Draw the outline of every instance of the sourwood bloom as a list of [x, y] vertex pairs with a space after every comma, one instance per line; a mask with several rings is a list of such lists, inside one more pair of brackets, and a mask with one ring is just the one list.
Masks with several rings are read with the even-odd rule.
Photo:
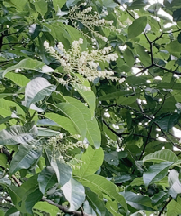
[[[115, 53], [116, 54], [109, 53], [111, 50], [111, 46], [106, 47], [100, 50], [88, 50], [88, 49], [84, 51], [81, 50], [81, 44], [83, 44], [83, 39], [81, 38], [77, 41], [73, 41], [72, 43], [72, 47], [67, 52], [64, 48], [63, 44], [60, 41], [57, 46], [58, 50], [58, 51], [49, 45], [48, 41], [44, 43], [45, 49], [60, 62], [66, 74], [69, 74], [69, 78], [73, 80], [74, 82], [78, 81], [78, 76], [77, 78], [76, 74], [79, 74], [91, 81], [93, 81], [98, 78], [117, 79], [114, 75], [113, 77], [114, 73], [113, 71], [105, 70], [101, 70], [99, 63], [104, 62], [116, 61], [118, 57], [119, 56]], [[66, 80], [65, 82], [64, 79], [60, 78], [59, 81], [64, 85], [66, 84]]]

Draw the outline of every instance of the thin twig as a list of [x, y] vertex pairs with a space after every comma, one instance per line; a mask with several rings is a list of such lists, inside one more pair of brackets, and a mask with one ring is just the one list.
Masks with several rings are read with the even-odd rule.
[[159, 213], [159, 215], [157, 216], [161, 216], [163, 212], [167, 205], [171, 202], [172, 198], [171, 196], [169, 199], [165, 204]]
[[53, 202], [54, 201], [44, 198], [42, 198], [42, 201], [46, 202], [57, 207], [62, 211], [66, 213], [68, 213], [75, 216], [83, 216], [81, 215], [88, 216], [92, 216], [90, 215], [85, 213], [85, 211], [82, 215], [82, 211], [69, 211], [69, 209], [68, 208]]
[[17, 179], [15, 175], [12, 175], [13, 180], [18, 184], [18, 188], [19, 187], [21, 186], [21, 182]]

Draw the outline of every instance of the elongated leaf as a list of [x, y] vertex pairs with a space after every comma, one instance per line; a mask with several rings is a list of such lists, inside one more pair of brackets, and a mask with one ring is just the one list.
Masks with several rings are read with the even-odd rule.
[[46, 2], [43, 0], [39, 0], [35, 2], [34, 1], [35, 8], [36, 6], [36, 11], [39, 12], [43, 17], [47, 11], [47, 2]]
[[139, 18], [134, 21], [133, 22], [128, 28], [128, 34], [129, 38], [134, 38], [141, 34], [144, 30], [146, 26], [147, 22], [147, 17], [141, 17]]
[[130, 191], [125, 191], [120, 193], [125, 197], [127, 203], [134, 208], [140, 210], [140, 209], [143, 210], [151, 211], [154, 210], [150, 207], [152, 207], [151, 200], [149, 197], [141, 195], [138, 195]]
[[11, 80], [19, 86], [21, 87], [25, 87], [30, 80], [25, 76], [17, 73], [10, 72], [6, 74], [5, 77]]
[[17, 106], [19, 105], [15, 103], [15, 102], [7, 100], [1, 98], [0, 101], [0, 110], [1, 114], [3, 117], [10, 116], [12, 112], [11, 109], [13, 107], [15, 107], [15, 109], [17, 112], [18, 113], [24, 115], [24, 111], [22, 110], [20, 106]]
[[76, 84], [74, 85], [76, 89], [88, 104], [90, 108], [91, 116], [93, 119], [95, 112], [95, 100], [96, 100], [94, 92], [89, 89], [90, 90], [86, 90], [89, 88], [82, 86], [84, 85]]
[[62, 1], [58, 0], [53, 0], [54, 7], [56, 12], [59, 10], [57, 9], [61, 9], [66, 2], [66, 0], [60, 0]]
[[30, 194], [28, 195], [26, 201], [25, 200], [25, 205], [26, 209], [29, 214], [33, 214], [32, 208], [33, 208], [36, 203], [42, 199], [43, 195], [39, 190], [36, 190], [34, 191]]
[[159, 125], [162, 130], [167, 132], [175, 125], [176, 125], [179, 119], [180, 115], [178, 113], [174, 113], [172, 114], [171, 114], [164, 116], [163, 117], [158, 119], [154, 119], [155, 122]]
[[37, 77], [29, 82], [26, 87], [25, 94], [25, 102], [24, 100], [23, 105], [29, 108], [31, 104], [33, 104], [39, 101], [44, 99], [46, 95], [47, 96], [50, 96], [51, 94], [56, 88], [55, 86], [50, 84], [46, 79], [41, 77]]
[[179, 196], [177, 201], [172, 199], [171, 201], [167, 206], [168, 211], [167, 212], [167, 216], [180, 215], [181, 213], [181, 199]]
[[61, 127], [69, 132], [74, 135], [74, 134], [78, 134], [79, 133], [72, 121], [67, 117], [59, 115], [55, 113], [46, 113], [45, 116], [50, 119], [52, 120]]
[[149, 184], [159, 181], [165, 177], [167, 175], [168, 171], [168, 170], [173, 163], [174, 162], [161, 162], [163, 163], [156, 164], [152, 166], [150, 166], [148, 170], [143, 174], [143, 178], [145, 186], [148, 187]]
[[8, 68], [3, 72], [3, 76], [5, 76], [5, 74], [11, 71], [15, 71], [17, 69], [36, 70], [34, 71], [38, 70], [37, 71], [41, 70], [44, 65], [45, 67], [45, 64], [41, 62], [30, 58], [25, 58], [27, 59], [24, 59], [17, 64], [13, 66]]
[[56, 174], [59, 184], [62, 186], [68, 182], [72, 176], [72, 170], [70, 166], [65, 163], [65, 162], [60, 159], [52, 157], [51, 164], [51, 165], [53, 168]]
[[86, 134], [86, 123], [84, 119], [83, 115], [79, 109], [75, 106], [71, 104], [65, 103], [60, 103], [62, 104], [57, 104], [56, 107], [60, 109], [70, 120], [71, 118], [71, 120], [78, 131], [82, 138], [83, 139], [85, 138]]
[[147, 155], [143, 158], [143, 162], [165, 162], [163, 161], [167, 162], [169, 161], [170, 162], [177, 162], [178, 160], [178, 159], [175, 153], [168, 149], [163, 149], [159, 151], [157, 151], [155, 152]]
[[18, 151], [13, 158], [10, 164], [10, 169], [9, 171], [11, 175], [20, 170], [21, 169], [28, 169], [32, 165], [38, 160], [42, 153], [42, 148], [37, 146], [35, 148], [30, 145], [20, 145]]
[[105, 215], [106, 211], [106, 209], [105, 205], [103, 201], [99, 199], [98, 195], [87, 189], [86, 190], [86, 197], [90, 205], [93, 209], [98, 215]]
[[1, 166], [5, 168], [6, 168], [8, 160], [7, 156], [3, 153], [0, 153], [0, 166]]
[[60, 212], [59, 208], [50, 204], [46, 202], [38, 202], [34, 207], [35, 210], [33, 211], [36, 212], [36, 208], [37, 209], [41, 211], [46, 212], [50, 214], [50, 216], [54, 216], [58, 214], [56, 213], [60, 213]]
[[104, 157], [104, 153], [102, 149], [103, 148], [95, 149], [95, 150], [90, 147], [92, 146], [89, 146], [85, 153], [82, 155], [81, 160], [83, 162], [80, 168], [75, 169], [73, 173], [76, 175], [81, 177], [82, 179], [85, 176], [92, 174], [94, 174], [99, 168], [102, 165]]
[[85, 190], [81, 183], [77, 181], [72, 178], [62, 187], [63, 193], [65, 197], [68, 201], [70, 203], [70, 207], [69, 210], [71, 211], [78, 210], [76, 209], [80, 208], [81, 204], [84, 202], [85, 198]]
[[86, 126], [85, 126], [87, 130], [86, 133], [86, 137], [90, 143], [92, 145], [96, 147], [97, 148], [99, 148], [101, 140], [101, 137], [99, 127], [97, 122], [95, 118], [94, 117], [91, 121], [91, 116], [89, 108], [87, 107], [79, 101], [73, 98], [69, 97], [64, 97], [69, 103], [73, 105], [82, 113], [84, 120], [86, 124]]
[[24, 126], [16, 125], [12, 126], [8, 129], [3, 129], [5, 130], [0, 131], [0, 145], [11, 145], [22, 144], [26, 144], [34, 140], [34, 139], [37, 135], [37, 131], [36, 126], [33, 126], [32, 124], [28, 124]]
[[107, 207], [108, 211], [112, 213], [112, 215], [117, 216], [121, 216], [120, 212], [119, 214], [118, 211], [118, 205], [116, 201], [107, 200], [109, 201], [106, 203], [106, 209]]
[[80, 178], [77, 176], [76, 175], [76, 179], [82, 183], [84, 187], [89, 187], [91, 191], [92, 191], [99, 195], [99, 197], [102, 197], [102, 194], [107, 194], [111, 199], [115, 199], [117, 202], [121, 204], [121, 206], [127, 209], [127, 207], [126, 202], [123, 196], [119, 194], [118, 193], [116, 186], [116, 185], [108, 180], [102, 176], [95, 174], [91, 174], [93, 175], [85, 176], [84, 178]]
[[48, 166], [43, 169], [45, 170], [42, 170], [42, 172], [38, 174], [38, 178], [37, 180], [39, 184], [39, 188], [43, 195], [44, 193], [45, 195], [46, 190], [47, 190], [52, 187], [54, 186], [54, 185], [57, 181], [56, 173], [55, 172], [53, 168], [53, 167]]

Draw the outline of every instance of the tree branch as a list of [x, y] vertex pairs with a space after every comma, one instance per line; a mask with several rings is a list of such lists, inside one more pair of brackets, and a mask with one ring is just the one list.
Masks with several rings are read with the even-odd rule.
[[[146, 138], [148, 137], [141, 134], [129, 133], [119, 133], [112, 129], [104, 119], [103, 122], [106, 126], [107, 126], [110, 131], [119, 137], [123, 137], [123, 135], [131, 135], [141, 137]], [[153, 138], [152, 138], [150, 139], [157, 140]]]
[[88, 214], [87, 214], [83, 212], [81, 211], [83, 210], [79, 211], [69, 211], [68, 208], [53, 202], [54, 201], [44, 198], [42, 198], [42, 201], [46, 202], [57, 207], [62, 211], [65, 213], [68, 213], [75, 216], [92, 216]]
[[167, 205], [171, 202], [172, 198], [171, 196], [169, 199], [165, 204], [159, 213], [159, 215], [157, 216], [161, 216], [163, 212]]

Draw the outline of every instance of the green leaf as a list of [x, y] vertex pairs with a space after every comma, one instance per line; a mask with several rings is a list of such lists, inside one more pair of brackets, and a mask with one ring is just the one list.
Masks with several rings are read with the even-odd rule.
[[56, 173], [55, 172], [53, 168], [53, 167], [48, 166], [44, 168], [41, 172], [41, 173], [38, 174], [38, 178], [37, 180], [39, 184], [39, 190], [43, 193], [41, 194], [45, 194], [46, 191], [50, 188], [54, 186], [54, 185], [57, 181]]
[[46, 11], [47, 13], [47, 2], [44, 0], [39, 0], [35, 2], [34, 1], [35, 8], [36, 6], [36, 11], [39, 12], [44, 18]]
[[[19, 216], [20, 212], [16, 209], [18, 208], [15, 208], [14, 206], [12, 207], [6, 212], [5, 216]], [[0, 213], [0, 215], [1, 215], [1, 214]]]
[[178, 160], [178, 159], [175, 153], [168, 149], [162, 149], [162, 150], [154, 152], [155, 153], [151, 153], [147, 155], [143, 158], [143, 162], [177, 162]]
[[70, 211], [74, 211], [81, 207], [81, 206], [85, 199], [85, 190], [81, 183], [77, 181], [72, 178], [62, 187], [62, 190], [65, 197], [68, 201], [70, 204], [69, 212]]
[[15, 103], [15, 102], [7, 100], [1, 98], [0, 101], [0, 110], [1, 114], [3, 117], [10, 116], [11, 116], [12, 110], [11, 112], [11, 108], [15, 107], [15, 111], [16, 110], [18, 114], [24, 115], [24, 111], [22, 110], [20, 106], [17, 106], [19, 105]]
[[106, 209], [107, 207], [108, 211], [112, 213], [112, 215], [117, 216], [123, 216], [119, 213], [118, 212], [118, 205], [116, 201], [112, 202], [114, 201], [108, 200], [107, 204], [106, 202]]
[[59, 184], [62, 186], [68, 182], [72, 176], [72, 168], [63, 161], [60, 159], [53, 157], [52, 157], [51, 161], [51, 165], [53, 168], [56, 174]]
[[103, 148], [95, 149], [95, 150], [91, 148], [91, 146], [90, 145], [84, 154], [83, 153], [81, 158], [82, 164], [80, 168], [79, 167], [74, 170], [73, 173], [74, 174], [82, 178], [85, 176], [92, 174], [94, 174], [99, 168], [102, 165], [104, 157], [104, 153], [102, 149]]
[[4, 153], [0, 153], [0, 166], [4, 167], [5, 169], [7, 166], [8, 158], [7, 157]]
[[86, 190], [86, 197], [90, 205], [97, 214], [98, 215], [105, 215], [106, 209], [104, 202], [100, 199], [99, 199], [98, 195], [87, 189]]
[[123, 55], [127, 65], [131, 67], [133, 67], [135, 62], [135, 60], [134, 56], [132, 52], [128, 47], [124, 52]]
[[33, 141], [34, 139], [37, 135], [37, 131], [36, 127], [31, 124], [28, 124], [24, 126], [16, 125], [12, 126], [7, 129], [2, 129], [4, 130], [0, 131], [0, 145], [10, 145], [23, 144], [25, 145]]
[[181, 21], [181, 8], [176, 10], [173, 12], [173, 20], [177, 22], [180, 21]]
[[155, 121], [160, 127], [163, 131], [169, 132], [170, 129], [177, 124], [178, 121], [180, 116], [178, 113], [171, 113], [171, 114], [169, 113], [168, 115], [162, 116], [154, 119], [154, 123]]
[[174, 162], [162, 162], [158, 164], [154, 164], [153, 166], [150, 166], [148, 170], [143, 174], [143, 178], [145, 186], [148, 187], [149, 184], [160, 181], [161, 180], [166, 176], [170, 167], [173, 163]]
[[147, 1], [141, 0], [135, 0], [130, 4], [132, 5], [128, 6], [128, 9], [140, 9], [144, 7], [146, 5]]
[[66, 2], [66, 0], [60, 0], [62, 1], [58, 0], [53, 0], [53, 4], [56, 12], [63, 7], [63, 6]]
[[28, 3], [27, 0], [18, 1], [14, 0], [10, 0], [10, 4], [11, 3], [15, 6], [16, 6], [17, 9], [21, 11], [22, 11], [26, 8], [25, 7], [27, 4]]
[[33, 208], [36, 203], [42, 199], [43, 195], [39, 190], [35, 190], [35, 191], [28, 195], [26, 201], [25, 200], [25, 205], [26, 209], [29, 214], [33, 214], [32, 208]]
[[67, 117], [63, 116], [60, 115], [55, 113], [50, 113], [48, 112], [44, 115], [48, 118], [52, 120], [56, 123], [61, 127], [66, 130], [70, 133], [74, 135], [74, 134], [78, 134], [79, 133], [72, 121], [72, 120]]
[[167, 205], [167, 216], [180, 215], [181, 213], [181, 199], [179, 196], [177, 200], [177, 201], [172, 199], [170, 203]]
[[127, 209], [127, 206], [125, 200], [123, 196], [119, 194], [118, 193], [116, 186], [116, 185], [108, 180], [102, 176], [95, 174], [91, 174], [93, 175], [85, 176], [83, 177], [85, 178], [80, 178], [77, 176], [76, 175], [76, 179], [82, 183], [83, 185], [83, 186], [91, 188], [89, 189], [100, 196], [98, 197], [102, 197], [104, 195], [102, 194], [107, 194], [111, 199], [115, 199], [117, 202], [121, 204], [121, 206]]
[[92, 120], [91, 118], [90, 109], [83, 104], [79, 101], [73, 98], [69, 97], [64, 97], [67, 102], [68, 102], [78, 109], [79, 111], [83, 116], [84, 121], [86, 125], [85, 124], [86, 133], [86, 137], [90, 143], [92, 145], [96, 147], [97, 148], [99, 148], [101, 140], [100, 130], [96, 119], [95, 116]]
[[116, 91], [106, 95], [102, 96], [101, 95], [98, 99], [102, 101], [107, 100], [111, 100], [119, 98], [121, 96], [128, 96], [134, 94], [132, 91], [123, 91], [119, 90], [121, 91]]
[[5, 212], [4, 211], [0, 209], [0, 215], [3, 216], [5, 215]]
[[38, 71], [42, 70], [42, 69], [45, 65], [45, 64], [41, 62], [30, 58], [26, 58], [26, 59], [21, 60], [19, 63], [13, 66], [8, 68], [3, 72], [3, 76], [5, 76], [5, 74], [11, 71], [15, 71], [17, 69], [33, 70]]
[[[60, 213], [60, 212], [59, 208], [50, 204], [46, 202], [37, 202], [34, 207], [34, 209], [37, 209], [40, 211], [46, 212], [50, 214], [50, 216], [54, 216], [58, 214], [56, 213]], [[33, 211], [36, 212], [35, 210]]]
[[26, 87], [25, 94], [25, 101], [23, 101], [23, 105], [29, 108], [31, 104], [34, 104], [39, 101], [44, 99], [46, 96], [50, 96], [53, 91], [55, 91], [56, 87], [55, 86], [50, 84], [46, 79], [41, 77], [37, 77], [29, 82]]
[[94, 92], [90, 90], [87, 90], [87, 87], [83, 87], [85, 86], [78, 84], [76, 84], [74, 85], [76, 89], [88, 104], [90, 108], [91, 116], [93, 119], [95, 112], [95, 100], [96, 100]]
[[125, 191], [120, 193], [125, 197], [127, 203], [132, 207], [139, 210], [141, 209], [142, 210], [150, 211], [154, 210], [150, 207], [152, 207], [151, 200], [149, 197], [141, 195], [138, 195], [130, 191]]
[[71, 120], [79, 133], [81, 135], [82, 139], [84, 139], [86, 134], [86, 123], [84, 119], [83, 115], [77, 107], [71, 104], [65, 103], [60, 103], [62, 104], [57, 104], [56, 107], [62, 111], [70, 120], [71, 118]]
[[25, 87], [30, 80], [25, 76], [17, 73], [10, 72], [6, 74], [5, 77], [9, 79], [19, 86], [21, 87]]
[[[136, 48], [136, 52], [139, 56], [139, 61], [140, 59], [141, 63], [143, 63], [146, 67], [151, 65], [151, 58], [147, 51], [146, 50], [143, 46], [137, 45]], [[134, 75], [135, 79], [141, 79], [147, 78], [147, 79], [145, 79], [145, 82], [148, 78], [149, 77], [146, 76], [136, 77]]]
[[141, 17], [137, 19], [133, 21], [133, 22], [128, 28], [128, 37], [130, 38], [134, 38], [141, 34], [144, 30], [146, 26], [147, 22], [147, 17]]
[[37, 146], [34, 147], [30, 145], [20, 145], [18, 149], [18, 151], [13, 158], [10, 164], [10, 169], [9, 171], [11, 175], [20, 170], [21, 169], [28, 169], [30, 167], [38, 160], [42, 153], [42, 148]]

